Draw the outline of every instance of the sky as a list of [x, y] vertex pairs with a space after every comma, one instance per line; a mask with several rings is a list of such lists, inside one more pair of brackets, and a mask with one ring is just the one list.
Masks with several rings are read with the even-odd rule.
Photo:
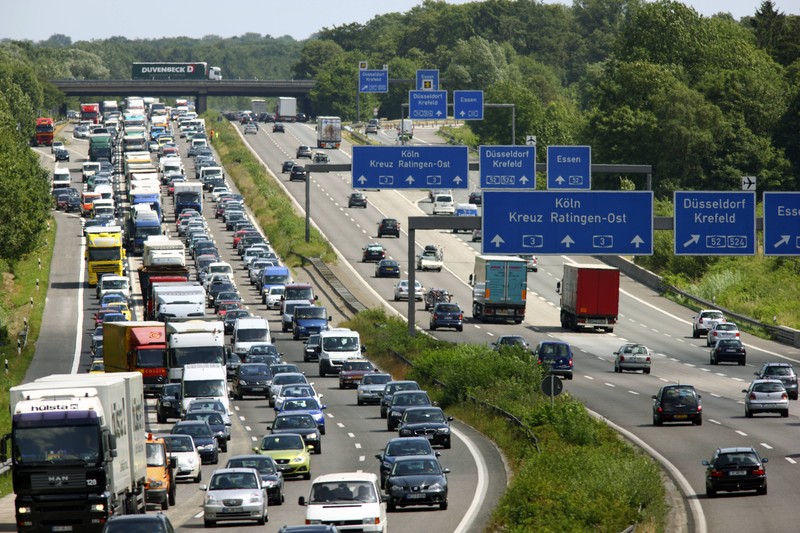
[[[330, 28], [355, 22], [363, 24], [379, 14], [394, 12], [405, 12], [422, 3], [422, 0], [299, 0], [296, 11], [281, 1], [271, 0], [191, 0], [180, 2], [167, 0], [162, 3], [134, 3], [135, 8], [128, 7], [120, 0], [32, 0], [5, 0], [0, 17], [0, 39], [28, 40], [35, 41], [45, 40], [55, 33], [69, 36], [73, 42], [119, 36], [131, 39], [184, 36], [198, 38], [208, 35], [231, 37], [251, 33], [276, 37], [288, 35], [302, 41], [324, 27]], [[754, 14], [763, 0], [684, 0], [684, 4], [689, 5], [702, 15], [711, 16], [721, 11], [729, 13], [736, 19]], [[800, 0], [775, 0], [778, 11], [795, 15], [800, 14]], [[571, 5], [571, 0], [543, 0], [547, 3], [560, 3]], [[446, 0], [452, 4], [461, 4], [471, 0]]]

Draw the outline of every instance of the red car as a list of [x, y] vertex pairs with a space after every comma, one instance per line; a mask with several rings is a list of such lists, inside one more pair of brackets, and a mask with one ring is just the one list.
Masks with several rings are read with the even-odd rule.
[[339, 374], [339, 389], [350, 388], [356, 388], [365, 374], [378, 371], [369, 360], [363, 359], [355, 359], [344, 362], [341, 370]]
[[224, 318], [229, 310], [236, 309], [243, 309], [242, 303], [239, 301], [229, 301], [220, 301], [217, 310], [217, 315], [222, 318]]

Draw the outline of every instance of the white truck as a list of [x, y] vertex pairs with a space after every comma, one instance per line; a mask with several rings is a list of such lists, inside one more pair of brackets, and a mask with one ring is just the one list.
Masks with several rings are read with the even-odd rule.
[[442, 250], [434, 245], [428, 245], [421, 253], [416, 256], [416, 270], [428, 271], [430, 270], [440, 272], [443, 267], [443, 254]]
[[181, 182], [175, 183], [174, 190], [174, 205], [176, 218], [185, 209], [193, 209], [200, 213], [203, 213], [203, 184], [199, 182]]
[[100, 532], [109, 516], [120, 514], [140, 514], [145, 512], [146, 453], [145, 448], [145, 409], [142, 375], [136, 371], [110, 374], [92, 374], [79, 376], [72, 374], [51, 375], [10, 389], [11, 432], [2, 440], [3, 461], [8, 455], [7, 443], [11, 443], [17, 531], [63, 531]]
[[224, 323], [215, 317], [210, 317], [206, 320], [194, 319], [183, 321], [171, 320], [166, 322], [168, 373], [170, 382], [180, 382], [183, 374], [183, 369], [186, 364], [203, 363], [225, 364], [225, 348]]
[[170, 239], [165, 236], [151, 236], [144, 242], [143, 261], [143, 266], [148, 267], [153, 265], [166, 264], [179, 264], [185, 267], [185, 246], [182, 241]]
[[340, 371], [345, 361], [352, 359], [360, 358], [366, 350], [365, 346], [361, 345], [359, 332], [344, 328], [333, 328], [329, 330], [320, 332], [320, 339], [318, 348], [319, 372], [320, 377], [324, 377], [328, 374], [334, 374]]
[[267, 105], [265, 100], [261, 99], [252, 99], [251, 102], [251, 109], [254, 116], [257, 121], [261, 114], [267, 114]]
[[341, 132], [341, 118], [334, 116], [321, 116], [317, 118], [317, 148], [339, 149], [342, 137]]
[[296, 121], [297, 109], [296, 98], [292, 97], [278, 97], [275, 110], [275, 121], [294, 122]]
[[201, 318], [205, 317], [205, 308], [206, 294], [205, 290], [201, 285], [191, 282], [180, 285], [156, 285], [153, 289], [153, 293], [155, 312], [155, 320], [164, 321], [176, 318], [180, 319]]

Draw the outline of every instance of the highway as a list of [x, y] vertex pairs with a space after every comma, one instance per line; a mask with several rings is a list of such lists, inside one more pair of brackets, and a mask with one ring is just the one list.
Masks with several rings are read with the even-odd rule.
[[[566, 332], [559, 327], [556, 287], [564, 262], [594, 262], [593, 258], [539, 257], [539, 272], [529, 274], [528, 310], [523, 325], [482, 324], [468, 319], [463, 332], [436, 332], [438, 338], [460, 342], [488, 343], [503, 333], [522, 333], [531, 344], [552, 336], [570, 342], [576, 352], [574, 381], [565, 382], [565, 389], [586, 403], [588, 407], [636, 437], [674, 466], [685, 484], [696, 531], [794, 531], [800, 514], [793, 505], [800, 491], [794, 482], [800, 468], [794, 435], [799, 423], [796, 401], [791, 403], [789, 419], [767, 415], [745, 419], [742, 391], [764, 361], [790, 361], [800, 366], [799, 350], [743, 334], [749, 357], [745, 367], [728, 365], [710, 366], [704, 339], [691, 339], [692, 312], [623, 277], [620, 298], [621, 320], [613, 334]], [[343, 281], [364, 297], [366, 305], [382, 305], [404, 315], [408, 306], [390, 301], [394, 280], [373, 279], [374, 265], [360, 263], [362, 245], [375, 239], [376, 223], [386, 215], [402, 220], [430, 212], [426, 191], [368, 191], [368, 209], [347, 209], [346, 198], [351, 190], [349, 173], [319, 174], [311, 176], [311, 216], [344, 259], [339, 269], [352, 275]], [[449, 511], [406, 510], [389, 515], [392, 530], [479, 531], [505, 485], [505, 472], [495, 448], [460, 424], [457, 430], [468, 435], [483, 459], [476, 462], [465, 441], [457, 440], [452, 449], [443, 453], [442, 464], [452, 469], [450, 491], [465, 490], [456, 497], [452, 491]], [[334, 378], [313, 378], [325, 399], [331, 429], [325, 437], [325, 453], [311, 458], [315, 474], [345, 469], [377, 470], [374, 456], [389, 436], [372, 407], [356, 407], [352, 391], [337, 391]], [[714, 500], [705, 498], [703, 459], [708, 459], [717, 446], [751, 445], [768, 458], [769, 495], [725, 494]], [[417, 232], [418, 247], [432, 242], [445, 248], [445, 270], [440, 273], [417, 273], [417, 278], [427, 287], [447, 287], [470, 316], [471, 290], [466, 283], [479, 248], [466, 237], [439, 231]], [[297, 144], [314, 144], [314, 125], [288, 124], [285, 133], [272, 134], [269, 125], [244, 139], [284, 184], [301, 207], [304, 203], [304, 184], [280, 174], [280, 162], [294, 157]], [[692, 383], [703, 395], [704, 425], [652, 427], [651, 397], [663, 383]], [[239, 418], [228, 455], [246, 451], [273, 416], [263, 401], [247, 400], [235, 403]], [[613, 351], [627, 341], [646, 343], [655, 353], [651, 375], [613, 373]], [[180, 530], [199, 528], [202, 497], [195, 484], [183, 484], [179, 487], [178, 506], [167, 513]], [[56, 295], [78, 299], [82, 283], [75, 283], [81, 252], [79, 246], [70, 246], [62, 270], [53, 275], [50, 290]], [[302, 509], [294, 503], [307, 487], [307, 482], [287, 481], [286, 504], [270, 509], [271, 525], [302, 522]], [[290, 340], [276, 328], [275, 312], [267, 313], [240, 279], [239, 284], [253, 311], [270, 318], [279, 348], [291, 362], [299, 359], [300, 343]], [[38, 371], [69, 371], [72, 350], [48, 348], [55, 365], [39, 362], [41, 346], [65, 346], [64, 337], [43, 336], [36, 347]], [[390, 257], [399, 260], [407, 272], [407, 235], [403, 232], [400, 239], [380, 238]], [[58, 213], [59, 237], [80, 241], [80, 226], [76, 216]], [[92, 296], [84, 294], [84, 321], [80, 370], [88, 365], [88, 315], [97, 305]], [[488, 483], [477, 521], [461, 525], [461, 519], [469, 515], [482, 471]], [[350, 163], [348, 144], [341, 151], [329, 151], [332, 163]], [[431, 132], [418, 127], [413, 142], [439, 142]], [[416, 323], [427, 330], [427, 315], [417, 303]], [[386, 145], [394, 142], [392, 131], [378, 136]], [[456, 191], [456, 201], [466, 201], [467, 191]], [[305, 365], [307, 375], [316, 376], [316, 365]], [[224, 252], [229, 253], [229, 238], [222, 238]], [[63, 335], [76, 330], [65, 321]], [[212, 230], [219, 236], [224, 233], [211, 221]], [[478, 176], [469, 176], [474, 188]], [[69, 289], [66, 295], [54, 289]]]

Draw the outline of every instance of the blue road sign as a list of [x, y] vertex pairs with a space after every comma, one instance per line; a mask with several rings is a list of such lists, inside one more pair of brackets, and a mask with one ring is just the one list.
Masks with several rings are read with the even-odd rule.
[[764, 255], [771, 256], [800, 256], [800, 192], [763, 192], [763, 219], [764, 223], [763, 232], [764, 241], [763, 245]]
[[409, 118], [414, 119], [434, 120], [445, 119], [447, 116], [447, 91], [422, 90], [412, 91], [409, 91]]
[[535, 173], [536, 157], [536, 146], [479, 146], [480, 166], [480, 185], [482, 189], [536, 189]]
[[591, 146], [547, 146], [547, 190], [591, 190]]
[[456, 90], [453, 94], [454, 118], [461, 120], [483, 120], [484, 110], [484, 95], [483, 91], [477, 90], [474, 91]]
[[408, 91], [408, 118], [414, 119], [431, 120], [442, 120], [447, 118], [447, 91]]
[[388, 93], [388, 70], [367, 69], [359, 71], [359, 92], [364, 93]]
[[439, 69], [420, 69], [416, 71], [416, 90], [439, 90]]
[[706, 191], [675, 191], [674, 196], [674, 255], [754, 255], [756, 246], [756, 210], [755, 192], [723, 191], [714, 192]]
[[482, 252], [494, 254], [575, 255], [653, 255], [653, 193], [649, 191], [520, 191], [484, 190], [482, 204]]
[[468, 185], [468, 150], [466, 146], [353, 146], [352, 158], [352, 188], [360, 189], [466, 189]]

